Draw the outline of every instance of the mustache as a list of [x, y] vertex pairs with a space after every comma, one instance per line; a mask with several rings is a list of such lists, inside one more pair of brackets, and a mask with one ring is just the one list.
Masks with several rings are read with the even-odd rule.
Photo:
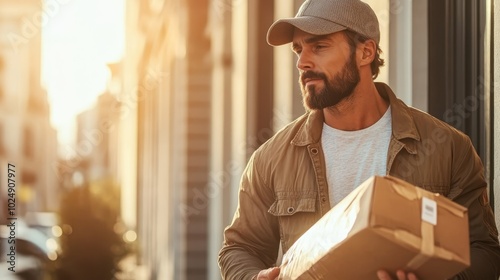
[[303, 84], [306, 79], [320, 79], [327, 80], [327, 78], [325, 74], [320, 72], [310, 71], [311, 70], [302, 72], [299, 78], [300, 82]]

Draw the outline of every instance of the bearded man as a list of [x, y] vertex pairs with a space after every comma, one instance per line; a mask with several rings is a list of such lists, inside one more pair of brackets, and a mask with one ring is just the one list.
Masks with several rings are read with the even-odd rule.
[[[365, 3], [358, 0], [308, 0], [303, 3], [295, 18], [277, 20], [268, 31], [268, 44], [275, 46], [290, 43], [293, 51], [297, 56], [297, 65], [306, 113], [285, 127], [253, 153], [244, 172], [240, 185], [238, 206], [231, 225], [224, 231], [224, 244], [219, 255], [219, 265], [224, 279], [276, 279], [280, 273], [276, 263], [279, 247], [285, 253], [299, 237], [334, 206], [359, 185], [373, 175], [392, 175], [432, 192], [439, 193], [468, 208], [470, 233], [471, 266], [453, 279], [480, 279], [497, 280], [500, 275], [500, 248], [493, 213], [487, 199], [487, 188], [482, 164], [468, 137], [454, 128], [422, 111], [409, 107], [396, 97], [387, 84], [373, 82], [384, 62], [381, 58], [379, 26], [375, 12]], [[379, 279], [417, 280], [417, 276], [409, 270], [386, 271], [381, 268], [373, 274]], [[425, 147], [430, 140], [438, 147], [430, 154]]]

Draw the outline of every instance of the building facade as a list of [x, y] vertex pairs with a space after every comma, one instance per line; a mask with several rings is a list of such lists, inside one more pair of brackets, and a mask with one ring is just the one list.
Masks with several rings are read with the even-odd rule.
[[[493, 82], [487, 86], [491, 89], [490, 108], [491, 112], [489, 112], [491, 127], [491, 131], [489, 135], [491, 143], [491, 150], [490, 155], [491, 159], [490, 166], [490, 170], [492, 170], [492, 176], [490, 181], [493, 188], [493, 199], [497, 226], [500, 227], [500, 112], [500, 99], [496, 93], [500, 92], [500, 73], [497, 71], [493, 71], [493, 75], [489, 77]], [[500, 40], [496, 39], [494, 40], [491, 38], [500, 38], [500, 16], [493, 16], [495, 14], [500, 15], [500, 1], [496, 0], [493, 0], [493, 4], [489, 3], [492, 10], [490, 14], [490, 20], [493, 20], [492, 28], [490, 31], [493, 35], [487, 43], [487, 45], [491, 45], [491, 51], [488, 58], [492, 62], [491, 67], [494, 69], [499, 69], [500, 65]]]
[[[41, 84], [40, 74], [41, 70], [41, 26], [39, 20], [42, 13], [42, 6], [40, 1], [22, 1], [13, 3], [9, 1], [0, 1], [0, 165], [3, 174], [7, 174], [7, 163], [14, 164], [16, 168], [16, 202], [17, 214], [21, 216], [28, 211], [53, 211], [57, 209], [59, 184], [56, 171], [52, 168], [57, 162], [57, 137], [56, 132], [50, 123], [50, 110], [46, 93]], [[1, 194], [5, 195], [7, 187], [7, 180], [3, 180], [0, 184]]]
[[114, 182], [118, 176], [117, 159], [118, 133], [118, 119], [121, 108], [119, 103], [114, 94], [109, 91], [106, 91], [98, 97], [96, 104], [91, 108], [78, 114], [77, 119], [77, 135], [76, 140], [80, 149], [75, 167], [81, 172], [82, 177], [88, 182], [93, 182], [103, 180]]

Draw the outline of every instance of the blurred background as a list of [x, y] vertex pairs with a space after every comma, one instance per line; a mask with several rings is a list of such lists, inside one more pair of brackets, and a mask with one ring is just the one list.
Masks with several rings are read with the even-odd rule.
[[[0, 279], [220, 279], [217, 261], [224, 227], [230, 223], [237, 203], [238, 182], [247, 160], [253, 151], [287, 123], [304, 113], [294, 58], [289, 45], [273, 48], [266, 44], [266, 29], [278, 18], [293, 17], [302, 1], [285, 0], [23, 0], [0, 0], [0, 248]], [[381, 31], [381, 47], [386, 64], [377, 80], [388, 83], [402, 100], [447, 122], [468, 134], [485, 164], [491, 203], [500, 226], [500, 78], [500, 38], [500, 0], [366, 0], [378, 14]], [[8, 164], [15, 165], [16, 273], [8, 271], [9, 221]]]

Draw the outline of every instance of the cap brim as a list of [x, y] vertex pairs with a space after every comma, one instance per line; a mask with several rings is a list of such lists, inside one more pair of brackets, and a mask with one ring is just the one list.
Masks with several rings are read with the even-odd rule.
[[273, 23], [269, 29], [267, 35], [267, 41], [269, 45], [278, 46], [292, 42], [295, 28], [297, 28], [305, 32], [316, 35], [325, 35], [341, 31], [347, 29], [346, 27], [324, 19], [308, 16], [300, 16], [302, 17], [281, 19]]

